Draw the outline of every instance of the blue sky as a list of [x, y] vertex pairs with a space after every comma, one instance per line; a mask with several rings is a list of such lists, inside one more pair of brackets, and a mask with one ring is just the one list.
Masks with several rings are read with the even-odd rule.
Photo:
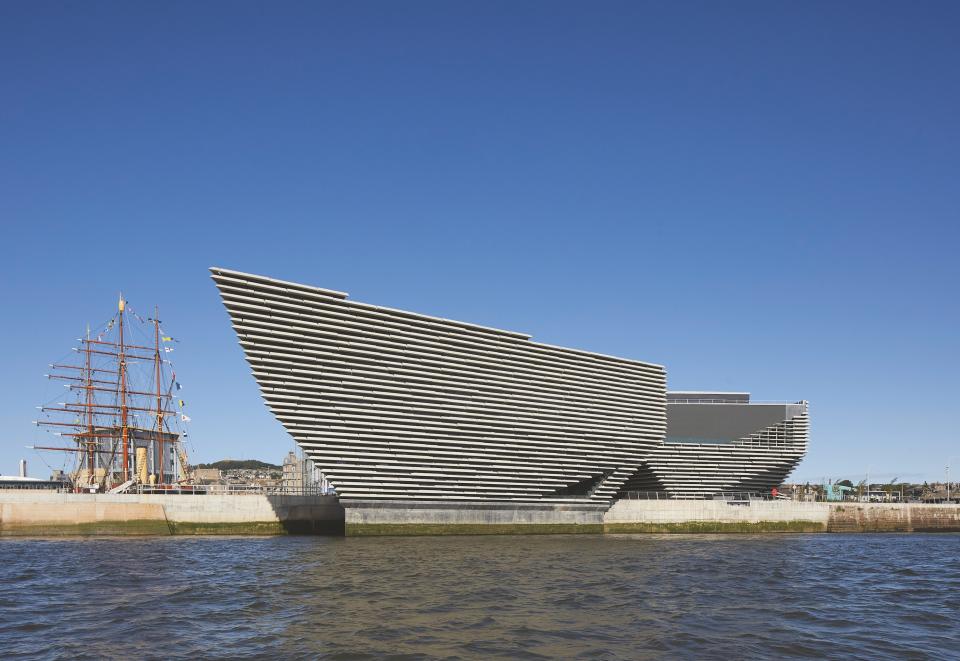
[[11, 473], [25, 456], [37, 476], [48, 469], [25, 445], [47, 439], [31, 425], [35, 406], [51, 396], [45, 365], [69, 351], [85, 325], [110, 318], [120, 289], [139, 310], [158, 304], [168, 332], [178, 336], [177, 369], [189, 406], [195, 459], [246, 458], [278, 460], [293, 444], [265, 409], [206, 269], [213, 264], [346, 291], [358, 300], [525, 332], [542, 341], [665, 364], [671, 389], [750, 390], [758, 400], [811, 400], [812, 444], [797, 478], [882, 476], [916, 480], [941, 478], [950, 455], [960, 474], [958, 307], [960, 276], [960, 56], [957, 3], [818, 2], [150, 3], [0, 3], [0, 219], [3, 225], [0, 299], [5, 351], [0, 389], [0, 472]]

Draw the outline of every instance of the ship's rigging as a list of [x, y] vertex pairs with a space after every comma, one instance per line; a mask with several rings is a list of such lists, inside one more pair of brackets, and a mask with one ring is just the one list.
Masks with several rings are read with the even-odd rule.
[[145, 319], [133, 311], [121, 295], [115, 315], [93, 333], [88, 326], [85, 337], [79, 338], [80, 346], [74, 348], [78, 360], [51, 364], [48, 379], [64, 382], [70, 396], [64, 401], [40, 407], [41, 415], [36, 423], [62, 439], [61, 446], [36, 445], [34, 449], [69, 453], [73, 467], [69, 474], [73, 486], [79, 490], [105, 490], [124, 485], [141, 484], [141, 489], [164, 490], [183, 485], [191, 476], [183, 441], [186, 434], [184, 424], [191, 420], [184, 410], [185, 402], [179, 396], [180, 386], [170, 356], [177, 341], [165, 332], [156, 308], [153, 316]]

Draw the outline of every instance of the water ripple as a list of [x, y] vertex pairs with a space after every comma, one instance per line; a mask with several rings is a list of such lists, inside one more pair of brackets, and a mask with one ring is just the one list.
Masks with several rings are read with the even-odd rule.
[[926, 659], [960, 658], [955, 640], [960, 627], [960, 535], [894, 535], [646, 536], [612, 535], [448, 538], [201, 538], [0, 540], [0, 645], [5, 657], [50, 659], [227, 657], [232, 658], [435, 659], [635, 659], [684, 658], [713, 659], [817, 658]]

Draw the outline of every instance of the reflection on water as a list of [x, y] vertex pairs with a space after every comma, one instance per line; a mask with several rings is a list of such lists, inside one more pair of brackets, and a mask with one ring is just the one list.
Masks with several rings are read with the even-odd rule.
[[19, 655], [49, 658], [165, 656], [388, 658], [756, 658], [783, 657], [958, 658], [957, 638], [960, 622], [960, 535], [823, 535], [703, 536], [566, 536], [367, 538], [176, 538], [60, 540], [0, 540], [0, 648], [7, 657]]

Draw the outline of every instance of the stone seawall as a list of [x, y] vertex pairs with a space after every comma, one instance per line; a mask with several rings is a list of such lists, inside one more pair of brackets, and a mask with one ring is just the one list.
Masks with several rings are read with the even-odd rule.
[[825, 503], [804, 503], [789, 501], [749, 501], [737, 504], [725, 501], [711, 500], [618, 500], [604, 515], [604, 531], [610, 533], [668, 532], [691, 533], [783, 532], [824, 532], [828, 529], [829, 505]]
[[960, 532], [960, 505], [880, 504], [842, 504], [830, 504], [830, 514], [827, 532]]
[[343, 534], [343, 510], [333, 496], [202, 495], [70, 494], [64, 493], [12, 492], [0, 493], [0, 536], [35, 535], [39, 536], [70, 535], [269, 534], [312, 533]]
[[0, 536], [228, 534], [249, 535], [295, 534], [378, 535], [633, 533], [882, 532], [960, 532], [960, 505], [805, 503], [789, 501], [753, 501], [737, 504], [723, 501], [647, 500], [619, 500], [607, 510], [605, 504], [544, 504], [437, 502], [338, 500], [331, 496], [206, 495], [60, 494], [55, 493], [0, 491]]
[[608, 533], [665, 532], [691, 533], [812, 532], [856, 533], [871, 532], [960, 532], [960, 505], [825, 503], [811, 503], [788, 501], [749, 501], [745, 503], [701, 500], [619, 500], [604, 515], [604, 531]]

